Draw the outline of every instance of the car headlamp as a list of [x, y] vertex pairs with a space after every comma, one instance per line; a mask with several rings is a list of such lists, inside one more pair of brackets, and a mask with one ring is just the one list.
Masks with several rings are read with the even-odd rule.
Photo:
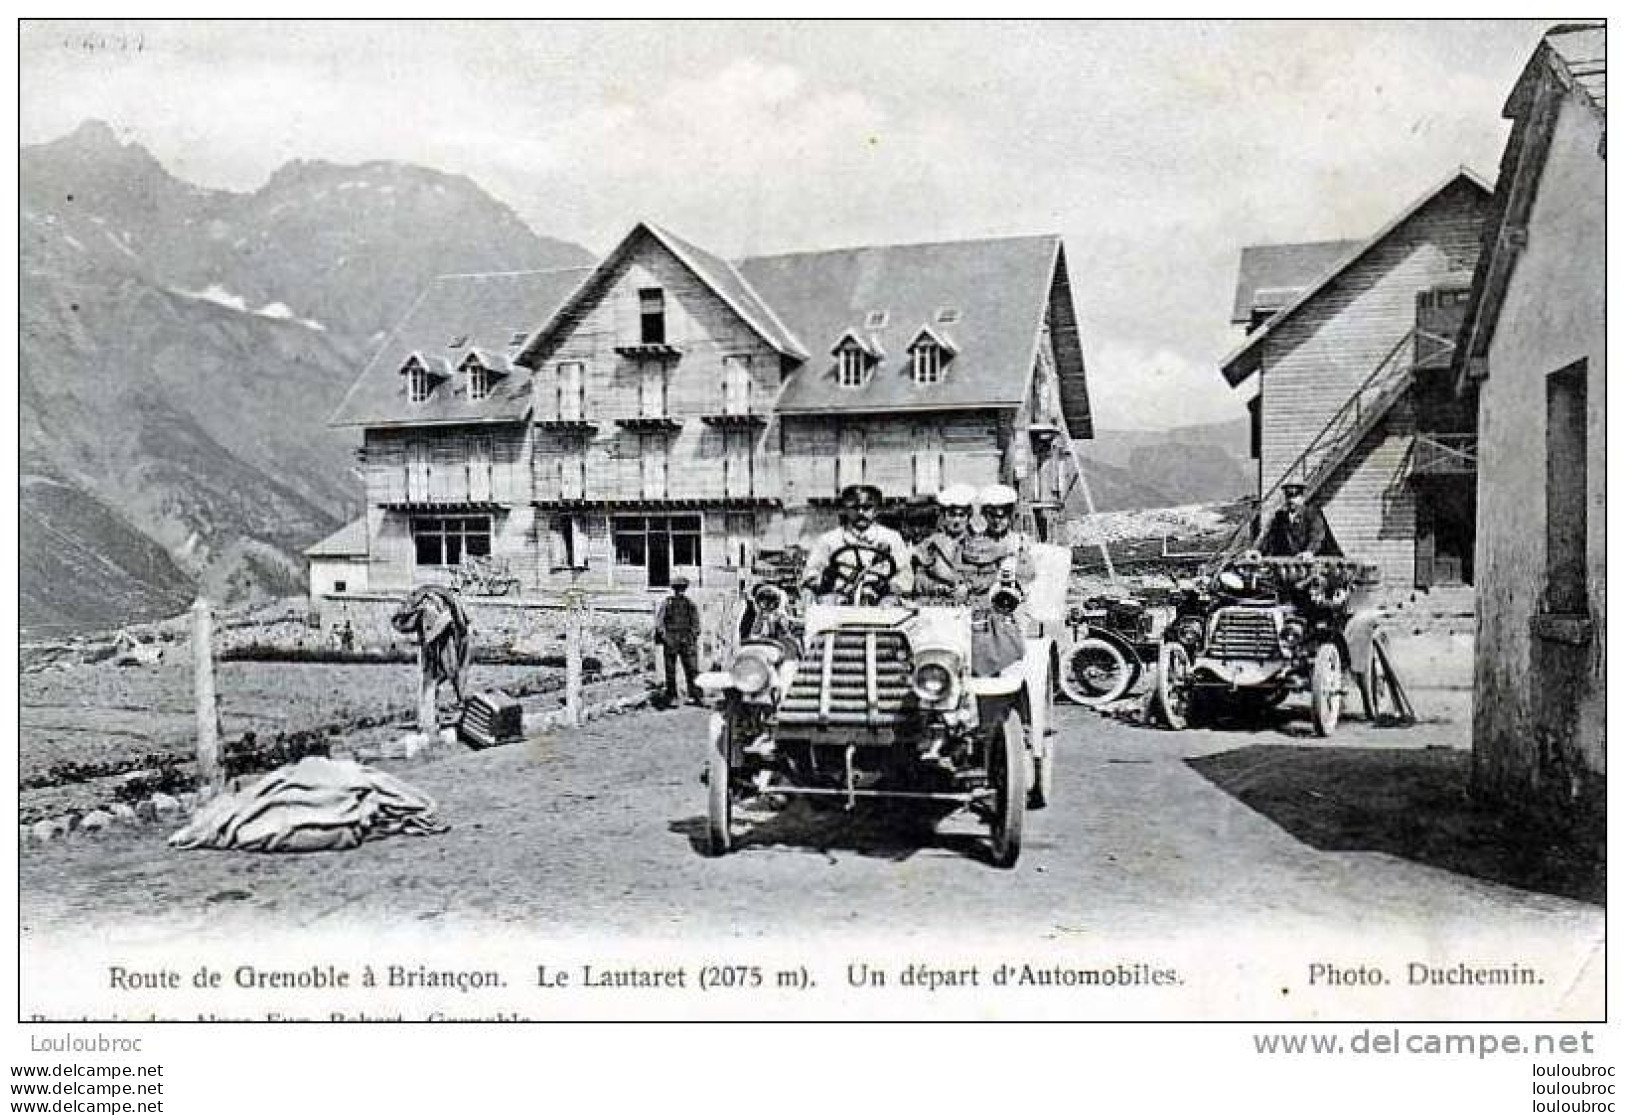
[[730, 665], [730, 674], [733, 686], [742, 694], [749, 696], [764, 692], [771, 684], [775, 671], [774, 665], [760, 650], [746, 649], [737, 653]]
[[1285, 621], [1280, 629], [1279, 639], [1282, 650], [1289, 655], [1294, 653], [1303, 643], [1306, 633], [1306, 627], [1302, 621], [1294, 618]]
[[957, 655], [950, 651], [924, 651], [917, 656], [916, 663], [911, 677], [911, 686], [916, 696], [923, 702], [931, 705], [940, 706], [951, 704], [956, 697], [960, 664]]

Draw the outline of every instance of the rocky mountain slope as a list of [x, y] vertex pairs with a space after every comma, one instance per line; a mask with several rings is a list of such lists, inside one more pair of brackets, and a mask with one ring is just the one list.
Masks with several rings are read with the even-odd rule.
[[1165, 507], [1229, 501], [1256, 492], [1256, 464], [1248, 456], [1248, 420], [1244, 417], [1236, 420], [1161, 430], [1098, 430], [1092, 440], [1079, 443], [1097, 508], [1102, 511]]
[[378, 339], [431, 276], [445, 272], [573, 266], [589, 259], [583, 248], [535, 236], [514, 213], [466, 179], [396, 164], [289, 163], [253, 194], [209, 190], [179, 181], [138, 145], [121, 143], [108, 126], [90, 123], [58, 141], [21, 149], [19, 398], [22, 528], [21, 624], [29, 634], [108, 625], [172, 611], [200, 589], [231, 603], [288, 591], [303, 579], [299, 551], [358, 511], [352, 434], [327, 429], [325, 421]]

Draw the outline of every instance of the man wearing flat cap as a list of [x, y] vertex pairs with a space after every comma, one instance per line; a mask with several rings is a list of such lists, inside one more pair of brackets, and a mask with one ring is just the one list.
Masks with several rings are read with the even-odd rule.
[[1282, 484], [1283, 503], [1273, 514], [1268, 525], [1255, 542], [1255, 548], [1265, 557], [1290, 557], [1343, 556], [1322, 512], [1307, 503], [1305, 486], [1297, 482]]
[[701, 630], [701, 621], [698, 607], [686, 594], [689, 582], [686, 577], [679, 575], [672, 578], [670, 584], [672, 595], [662, 600], [657, 608], [654, 621], [655, 640], [663, 649], [667, 706], [675, 706], [678, 701], [676, 678], [676, 666], [681, 663], [690, 703], [702, 704], [702, 696], [697, 684], [697, 647]]

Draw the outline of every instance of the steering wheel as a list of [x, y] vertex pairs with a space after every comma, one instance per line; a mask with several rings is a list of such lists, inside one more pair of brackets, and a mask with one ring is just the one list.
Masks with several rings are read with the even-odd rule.
[[856, 605], [873, 603], [888, 595], [891, 583], [897, 572], [896, 560], [889, 551], [877, 547], [850, 543], [837, 548], [831, 555], [825, 574], [826, 591]]

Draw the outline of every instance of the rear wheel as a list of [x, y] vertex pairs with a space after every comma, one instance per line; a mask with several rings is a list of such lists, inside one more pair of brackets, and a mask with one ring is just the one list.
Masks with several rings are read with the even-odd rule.
[[1191, 710], [1190, 659], [1186, 648], [1177, 641], [1163, 642], [1159, 651], [1157, 682], [1154, 697], [1158, 714], [1166, 726], [1174, 730], [1183, 730], [1188, 724]]
[[1061, 678], [1062, 687], [1069, 699], [1081, 705], [1092, 706], [1104, 705], [1121, 698], [1131, 687], [1136, 667], [1119, 647], [1109, 641], [1091, 636], [1079, 641], [1067, 655]]
[[1329, 737], [1334, 733], [1340, 719], [1344, 697], [1344, 674], [1341, 654], [1335, 643], [1324, 643], [1317, 649], [1311, 677], [1311, 716], [1316, 734], [1322, 737]]
[[1017, 862], [1021, 848], [1027, 796], [1025, 749], [1025, 727], [1018, 713], [1010, 710], [989, 750], [990, 783], [995, 793], [993, 815], [991, 821], [991, 861], [996, 867], [1009, 868]]
[[733, 805], [731, 783], [731, 723], [725, 714], [714, 713], [709, 728], [709, 748], [707, 772], [708, 796], [708, 834], [710, 855], [717, 856], [726, 855], [733, 847], [732, 826]]

